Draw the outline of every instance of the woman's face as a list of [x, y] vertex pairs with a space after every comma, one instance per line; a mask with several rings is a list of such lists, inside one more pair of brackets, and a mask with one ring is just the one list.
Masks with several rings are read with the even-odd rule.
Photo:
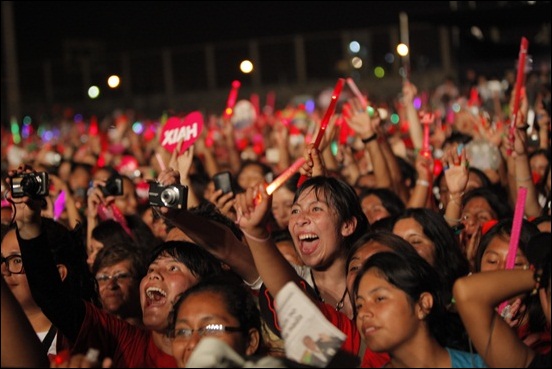
[[406, 293], [389, 283], [377, 269], [371, 268], [361, 278], [356, 295], [355, 302], [357, 313], [356, 324], [362, 338], [373, 352], [387, 352], [391, 353], [417, 334], [422, 321], [416, 316], [415, 310]]
[[435, 246], [434, 242], [426, 236], [421, 225], [413, 218], [404, 218], [396, 222], [393, 228], [393, 233], [399, 236], [410, 243], [416, 250], [420, 256], [433, 266], [435, 262]]
[[[353, 300], [353, 287], [354, 281], [358, 273], [365, 261], [373, 255], [379, 252], [392, 251], [391, 248], [377, 241], [371, 240], [366, 243], [357, 249], [351, 258], [349, 263], [347, 267], [347, 290], [350, 292], [349, 295]], [[353, 305], [354, 305], [354, 301], [351, 301]]]
[[491, 220], [496, 220], [498, 217], [487, 201], [484, 197], [474, 197], [468, 201], [464, 207], [461, 218], [465, 228], [463, 231], [466, 235], [466, 236], [471, 237], [476, 231], [478, 227]]
[[[481, 263], [481, 272], [505, 269], [506, 267], [507, 253], [508, 255], [510, 236], [502, 236], [496, 235], [489, 243], [482, 256]], [[529, 263], [526, 257], [518, 247], [514, 263], [514, 268], [518, 269], [528, 267]]]
[[377, 221], [383, 218], [390, 216], [390, 213], [385, 208], [382, 204], [380, 198], [375, 195], [368, 195], [361, 200], [361, 206], [363, 211], [367, 217], [370, 224], [374, 224]]
[[167, 328], [169, 315], [176, 300], [179, 295], [198, 282], [198, 277], [195, 276], [186, 265], [168, 254], [161, 254], [149, 265], [147, 273], [140, 283], [140, 298], [143, 315], [143, 323], [146, 328], [158, 331], [163, 331]]
[[261, 166], [252, 164], [253, 165], [247, 165], [241, 172], [237, 178], [238, 185], [243, 189], [246, 189], [250, 187], [264, 182], [265, 180], [263, 170]]
[[[4, 261], [1, 265], [2, 276], [17, 300], [24, 309], [36, 305], [32, 297], [26, 275], [24, 272], [20, 274], [16, 274], [9, 272], [6, 264]], [[22, 263], [20, 247], [19, 248], [15, 230], [10, 230], [5, 236], [1, 244], [1, 256], [7, 258], [14, 255], [17, 259], [12, 259], [11, 263], [14, 264]]]
[[127, 178], [123, 178], [123, 195], [115, 197], [115, 204], [119, 209], [123, 215], [132, 215], [137, 213], [138, 204], [138, 200], [135, 191], [135, 187], [131, 180]]
[[342, 254], [341, 245], [343, 241], [343, 237], [350, 234], [346, 226], [338, 223], [339, 219], [337, 214], [335, 208], [328, 203], [322, 191], [318, 197], [311, 187], [303, 191], [294, 205], [293, 205], [288, 228], [292, 236], [296, 248], [301, 258], [306, 266], [314, 267], [318, 267], [330, 264]]
[[[185, 368], [190, 356], [197, 345], [203, 337], [196, 331], [210, 325], [221, 325], [229, 327], [241, 328], [238, 319], [229, 313], [223, 298], [214, 292], [210, 291], [202, 291], [191, 295], [182, 302], [177, 312], [174, 329], [176, 334], [172, 342], [172, 350], [178, 367]], [[222, 331], [209, 335], [225, 342], [239, 354], [244, 356], [253, 354], [257, 347], [253, 347], [249, 346], [247, 336], [244, 332], [226, 331]], [[183, 335], [178, 335], [178, 330], [188, 329], [195, 330], [189, 338]]]
[[294, 198], [294, 193], [285, 187], [281, 187], [273, 193], [272, 202], [272, 208], [271, 208], [273, 216], [278, 226], [282, 229], [286, 229], [288, 225]]
[[125, 260], [107, 267], [100, 268], [95, 277], [98, 281], [100, 298], [104, 309], [113, 314], [118, 315], [124, 318], [135, 315], [140, 312], [139, 295], [139, 280], [137, 280], [132, 272], [131, 264], [131, 260]]

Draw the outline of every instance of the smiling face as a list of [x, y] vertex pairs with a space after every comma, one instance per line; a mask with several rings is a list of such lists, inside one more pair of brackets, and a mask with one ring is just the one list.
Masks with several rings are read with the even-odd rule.
[[[176, 318], [175, 330], [184, 329], [191, 329], [195, 330], [206, 327], [211, 324], [220, 324], [230, 327], [240, 327], [238, 319], [229, 313], [223, 298], [214, 292], [210, 291], [201, 291], [191, 295], [184, 300], [179, 307]], [[203, 337], [196, 332], [190, 337], [177, 336], [172, 340], [172, 350], [178, 366], [184, 368], [194, 349]], [[243, 332], [228, 332], [218, 332], [214, 337], [225, 342], [239, 354], [244, 355], [251, 354], [256, 348], [252, 349], [247, 346], [247, 339]]]
[[140, 309], [139, 302], [139, 282], [133, 275], [130, 260], [125, 260], [115, 264], [101, 268], [96, 275], [96, 279], [104, 275], [109, 276], [119, 276], [115, 282], [113, 278], [103, 281], [99, 280], [99, 293], [103, 308], [111, 313], [118, 315], [124, 318], [128, 316], [133, 316]]
[[415, 248], [419, 255], [423, 257], [427, 262], [433, 266], [435, 263], [435, 245], [424, 233], [422, 225], [413, 218], [405, 218], [396, 222], [393, 228], [393, 233], [399, 236], [410, 243]]
[[416, 335], [422, 324], [421, 320], [416, 316], [414, 308], [406, 293], [389, 283], [377, 269], [372, 268], [363, 275], [360, 281], [355, 301], [357, 311], [356, 324], [361, 336], [371, 350], [377, 352], [386, 352], [390, 353], [398, 349]]
[[174, 303], [178, 295], [197, 283], [198, 279], [185, 264], [162, 252], [157, 258], [149, 267], [146, 275], [142, 280], [140, 284], [140, 299], [143, 315], [143, 322], [145, 327], [157, 331], [162, 331], [168, 326], [168, 317]]
[[321, 266], [332, 262], [337, 256], [341, 252], [340, 245], [345, 235], [344, 230], [338, 232], [337, 229], [344, 228], [338, 226], [338, 216], [335, 210], [326, 200], [322, 193], [317, 196], [316, 192], [311, 189], [307, 189], [301, 194], [292, 208], [288, 227], [293, 239], [296, 248], [301, 258], [304, 262], [306, 266]]

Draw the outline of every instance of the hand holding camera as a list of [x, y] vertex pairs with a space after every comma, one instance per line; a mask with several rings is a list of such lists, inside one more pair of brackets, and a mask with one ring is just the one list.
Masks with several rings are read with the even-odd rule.
[[149, 193], [148, 191], [149, 203], [152, 206], [165, 207], [175, 209], [187, 209], [188, 187], [177, 183], [179, 183], [179, 174], [171, 168], [169, 168], [161, 172], [156, 182], [150, 182]]

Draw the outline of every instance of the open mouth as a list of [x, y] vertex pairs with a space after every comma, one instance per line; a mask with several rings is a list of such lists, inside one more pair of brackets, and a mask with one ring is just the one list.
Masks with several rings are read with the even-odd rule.
[[152, 307], [164, 305], [167, 299], [167, 293], [163, 290], [157, 287], [150, 287], [146, 289], [146, 299], [147, 305], [148, 307]]
[[302, 234], [298, 236], [300, 243], [300, 249], [303, 254], [308, 255], [312, 254], [315, 250], [318, 245], [318, 242], [319, 238], [316, 234], [310, 233], [308, 234]]

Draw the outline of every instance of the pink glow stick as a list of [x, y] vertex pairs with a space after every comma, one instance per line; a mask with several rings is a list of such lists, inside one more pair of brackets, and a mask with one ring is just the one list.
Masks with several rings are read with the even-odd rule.
[[[505, 269], [513, 269], [515, 264], [515, 259], [518, 247], [520, 234], [523, 218], [526, 199], [527, 193], [527, 188], [521, 186], [518, 190], [517, 198], [513, 220], [511, 235], [507, 257]], [[508, 305], [508, 301], [503, 301], [500, 305], [498, 310], [500, 314], [504, 308]]]
[[301, 157], [294, 162], [290, 167], [283, 172], [266, 187], [266, 191], [268, 195], [270, 195], [289, 179], [293, 174], [299, 170], [302, 165], [306, 162], [305, 158]]
[[237, 100], [238, 93], [239, 87], [240, 89], [241, 84], [238, 80], [234, 80], [232, 83], [232, 88], [229, 94], [227, 101], [226, 107], [224, 111], [223, 118], [225, 119], [229, 119], [233, 114], [233, 110]]
[[348, 78], [347, 79], [347, 83], [349, 87], [353, 92], [357, 98], [358, 98], [362, 105], [362, 108], [365, 109], [367, 108], [367, 102], [366, 100], [358, 88], [356, 84], [352, 78], [350, 77]]
[[[528, 49], [528, 41], [526, 37], [522, 37], [519, 51], [517, 73], [516, 79], [514, 99], [512, 111], [512, 116], [510, 124], [509, 136], [509, 140], [513, 145], [514, 139], [514, 131], [518, 113], [519, 109], [521, 94], [521, 89], [524, 82], [525, 66]], [[511, 155], [511, 149], [508, 149], [508, 155]]]
[[54, 220], [59, 220], [65, 208], [66, 199], [66, 195], [65, 191], [61, 190], [54, 203]]
[[166, 166], [161, 156], [157, 151], [155, 154], [155, 156], [157, 160], [161, 170], [164, 171], [166, 168]]
[[[336, 104], [345, 82], [344, 78], [339, 78], [337, 82], [331, 97], [331, 101], [323, 118], [316, 138], [314, 142], [314, 148], [318, 149], [327, 127], [330, 119], [332, 115], [335, 110]], [[298, 187], [302, 185], [302, 184], [306, 179], [306, 175], [301, 175], [301, 176], [298, 182]]]

